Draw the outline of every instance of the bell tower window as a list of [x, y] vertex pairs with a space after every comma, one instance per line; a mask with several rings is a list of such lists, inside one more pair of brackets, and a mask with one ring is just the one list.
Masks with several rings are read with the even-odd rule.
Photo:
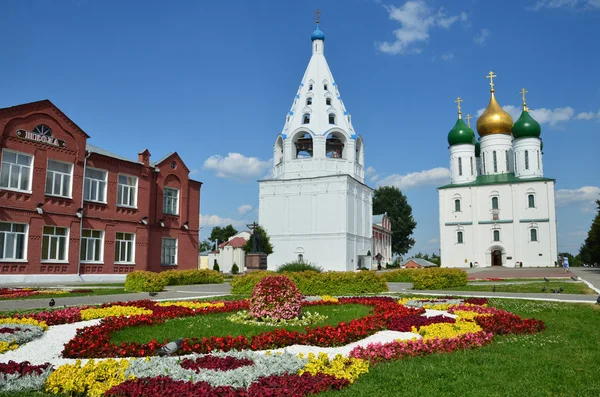
[[332, 133], [327, 136], [326, 143], [326, 158], [344, 158], [343, 153], [344, 153], [345, 139], [337, 134]]
[[296, 159], [307, 158], [311, 158], [313, 155], [313, 143], [312, 136], [308, 133], [305, 133], [295, 140], [296, 154]]
[[324, 84], [324, 90], [327, 91], [328, 89], [328, 85], [326, 84]]
[[331, 98], [326, 98], [326, 104], [327, 106], [331, 106]]
[[309, 84], [309, 91], [312, 91], [313, 89], [313, 84]]
[[310, 114], [307, 113], [303, 115], [303, 124], [309, 124], [310, 122]]
[[308, 97], [306, 100], [306, 105], [312, 105], [312, 97]]
[[329, 124], [335, 124], [335, 114], [331, 113], [329, 115]]

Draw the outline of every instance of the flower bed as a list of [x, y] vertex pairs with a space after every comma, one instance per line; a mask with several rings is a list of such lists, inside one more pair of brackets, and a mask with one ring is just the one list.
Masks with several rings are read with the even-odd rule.
[[[102, 305], [103, 314], [125, 313], [129, 316], [106, 316], [99, 324], [79, 329], [76, 336], [64, 346], [64, 357], [98, 358], [115, 357], [119, 359], [79, 361], [54, 368], [49, 364], [33, 366], [26, 362], [0, 365], [0, 390], [44, 390], [51, 393], [92, 397], [103, 396], [153, 396], [166, 394], [220, 396], [304, 396], [328, 390], [338, 390], [356, 381], [374, 365], [381, 362], [435, 353], [446, 353], [461, 349], [475, 348], [490, 343], [496, 334], [515, 334], [539, 332], [546, 328], [542, 322], [534, 319], [522, 319], [514, 314], [487, 306], [486, 299], [459, 299], [448, 297], [437, 299], [407, 298], [400, 301], [392, 297], [357, 297], [337, 298], [328, 297], [320, 300], [302, 302], [304, 306], [359, 304], [371, 306], [372, 310], [367, 316], [333, 326], [329, 325], [300, 331], [277, 329], [250, 337], [234, 336], [184, 339], [180, 352], [188, 357], [155, 357], [155, 352], [164, 342], [110, 344], [110, 333], [126, 327], [157, 324], [171, 319], [248, 310], [248, 300], [217, 302], [189, 302], [159, 303], [150, 301], [120, 302]], [[404, 340], [389, 338], [387, 343], [360, 343], [342, 355], [330, 354], [299, 354], [286, 350], [274, 353], [256, 351], [295, 345], [317, 346], [327, 348], [346, 345], [385, 330], [407, 333]], [[42, 318], [52, 323], [79, 322], [86, 308], [77, 312], [65, 309], [26, 318], [0, 320], [0, 334], [12, 335], [16, 329], [39, 322]], [[447, 310], [442, 314], [428, 312], [426, 308]], [[25, 325], [3, 325], [20, 319]]]

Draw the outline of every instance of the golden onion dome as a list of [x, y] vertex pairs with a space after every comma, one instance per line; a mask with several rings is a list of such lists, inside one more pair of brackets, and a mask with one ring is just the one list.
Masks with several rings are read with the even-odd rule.
[[480, 137], [495, 134], [503, 134], [510, 135], [513, 124], [512, 117], [505, 111], [501, 107], [496, 100], [493, 89], [491, 93], [491, 98], [487, 108], [477, 121], [477, 125], [476, 127]]

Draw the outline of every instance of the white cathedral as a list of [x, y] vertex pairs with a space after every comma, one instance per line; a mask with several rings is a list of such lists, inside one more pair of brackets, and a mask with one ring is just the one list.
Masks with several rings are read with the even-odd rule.
[[543, 176], [541, 126], [530, 116], [525, 100], [525, 88], [521, 91], [523, 98], [523, 110], [521, 116], [514, 124], [510, 115], [503, 110], [495, 99], [493, 79], [495, 75], [490, 71], [491, 98], [487, 108], [477, 121], [477, 128], [480, 138], [479, 143], [475, 138], [474, 131], [462, 120], [460, 104], [461, 100], [457, 99], [459, 112], [457, 122], [448, 135], [450, 155], [451, 184], [438, 188], [439, 197], [441, 260], [443, 267], [521, 266], [525, 267], [552, 266], [557, 259], [557, 227], [555, 211], [555, 180]]
[[372, 189], [364, 183], [364, 148], [362, 139], [353, 128], [350, 115], [344, 104], [337, 84], [331, 73], [324, 55], [325, 34], [319, 29], [317, 20], [317, 29], [311, 34], [312, 56], [293, 101], [282, 131], [276, 138], [273, 155], [274, 165], [271, 179], [260, 180], [259, 223], [267, 232], [275, 251], [268, 258], [268, 269], [272, 270], [284, 263], [300, 260], [317, 264], [326, 270], [339, 271], [353, 271], [360, 267], [371, 267], [372, 250]]

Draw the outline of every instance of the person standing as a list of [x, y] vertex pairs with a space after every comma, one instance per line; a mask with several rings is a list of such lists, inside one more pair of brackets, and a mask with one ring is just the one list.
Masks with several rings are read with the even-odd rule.
[[568, 273], [569, 271], [569, 266], [568, 257], [566, 256], [564, 256], [563, 261], [563, 266], [565, 273]]

